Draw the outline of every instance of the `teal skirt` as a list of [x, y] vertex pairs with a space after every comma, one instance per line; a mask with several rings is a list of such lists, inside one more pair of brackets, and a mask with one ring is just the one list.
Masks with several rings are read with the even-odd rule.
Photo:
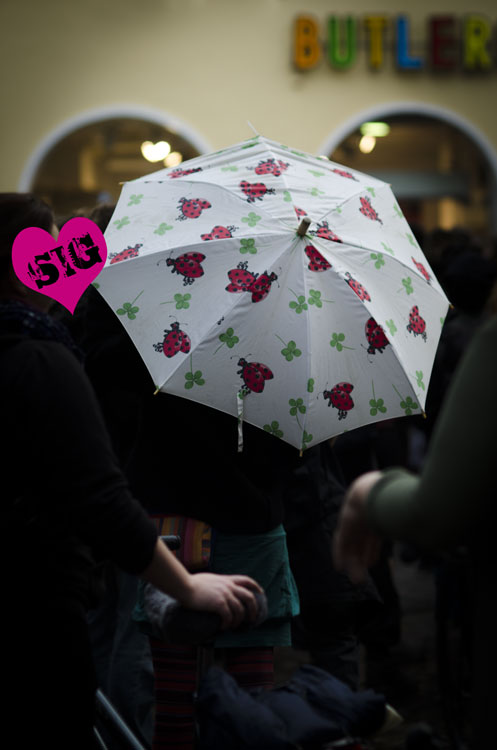
[[290, 620], [299, 613], [299, 600], [296, 585], [290, 568], [284, 528], [280, 525], [271, 531], [260, 534], [227, 534], [217, 531], [213, 532], [213, 540], [210, 565], [210, 572], [224, 574], [239, 574], [248, 575], [258, 582], [265, 591], [268, 602], [268, 616], [265, 622], [256, 628], [239, 633], [224, 632], [214, 641], [217, 647], [290, 646], [291, 642]]

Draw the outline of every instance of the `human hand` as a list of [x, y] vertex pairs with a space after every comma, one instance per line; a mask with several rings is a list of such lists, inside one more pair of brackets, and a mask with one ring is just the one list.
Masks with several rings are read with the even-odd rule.
[[381, 477], [381, 472], [375, 471], [361, 475], [350, 486], [345, 496], [333, 542], [333, 555], [335, 563], [338, 569], [345, 570], [352, 582], [357, 583], [361, 582], [365, 579], [368, 569], [378, 558], [381, 545], [381, 539], [371, 528], [367, 522], [366, 511], [367, 498], [371, 489]]
[[182, 604], [187, 607], [198, 610], [215, 612], [221, 616], [223, 630], [228, 628], [235, 629], [247, 618], [252, 624], [258, 618], [259, 610], [254, 594], [263, 592], [262, 588], [252, 579], [243, 575], [221, 575], [209, 573], [198, 573], [190, 576], [188, 591], [182, 599]]

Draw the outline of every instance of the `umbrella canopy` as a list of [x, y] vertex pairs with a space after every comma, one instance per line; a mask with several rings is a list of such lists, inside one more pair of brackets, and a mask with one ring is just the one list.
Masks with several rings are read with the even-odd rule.
[[107, 231], [108, 261], [98, 280], [99, 291], [120, 318], [148, 368], [158, 389], [197, 401], [239, 417], [302, 449], [369, 422], [422, 412], [433, 361], [448, 303], [388, 185], [374, 178], [259, 137], [125, 184]]

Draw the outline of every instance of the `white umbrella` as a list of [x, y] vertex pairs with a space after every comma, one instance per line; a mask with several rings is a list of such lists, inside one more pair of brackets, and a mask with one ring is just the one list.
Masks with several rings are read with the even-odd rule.
[[370, 422], [423, 412], [432, 365], [448, 303], [388, 185], [374, 178], [259, 137], [125, 184], [105, 237], [108, 245], [108, 263], [98, 278], [99, 290], [122, 322], [144, 360], [159, 390], [189, 398], [237, 416], [302, 449]]

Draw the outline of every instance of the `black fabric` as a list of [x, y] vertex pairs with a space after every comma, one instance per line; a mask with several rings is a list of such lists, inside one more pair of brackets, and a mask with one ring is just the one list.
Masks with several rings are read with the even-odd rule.
[[385, 698], [371, 691], [356, 693], [326, 672], [316, 667], [305, 665], [297, 670], [293, 677], [285, 686], [268, 691], [261, 689], [248, 692], [239, 687], [232, 677], [217, 667], [211, 667], [200, 683], [196, 705], [196, 714], [199, 726], [200, 750], [253, 750], [261, 748], [268, 750], [288, 750], [295, 747], [310, 748], [348, 736], [367, 736], [379, 730], [385, 719]]

